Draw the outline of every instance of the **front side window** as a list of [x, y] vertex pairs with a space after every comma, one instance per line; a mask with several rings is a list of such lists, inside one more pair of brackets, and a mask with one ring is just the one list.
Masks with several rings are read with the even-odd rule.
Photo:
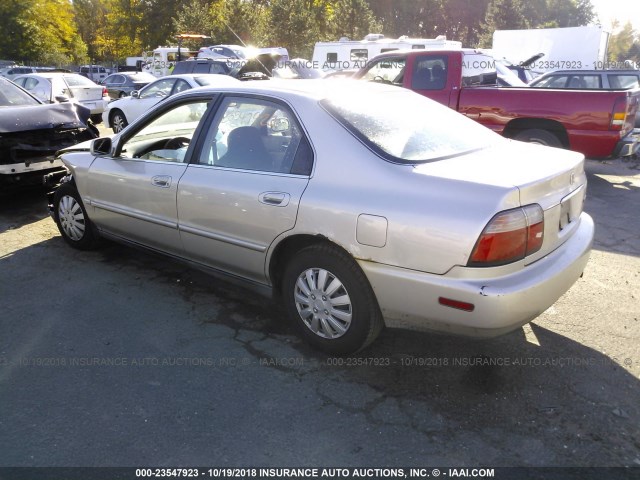
[[403, 78], [406, 60], [403, 58], [384, 58], [372, 64], [368, 71], [366, 71], [362, 77], [363, 80], [380, 82], [398, 85], [402, 85]]
[[371, 101], [371, 92], [352, 91], [322, 100], [321, 105], [343, 125], [366, 145], [383, 158], [400, 163], [421, 163], [464, 154], [491, 146], [503, 139], [488, 129], [448, 108], [404, 89], [377, 95], [375, 103]]
[[199, 164], [236, 169], [279, 173], [309, 175], [312, 164], [311, 151], [293, 114], [286, 106], [263, 99], [229, 97], [224, 100], [208, 133], [199, 158]]
[[198, 125], [207, 110], [208, 102], [204, 100], [199, 100], [175, 105], [155, 118], [125, 140], [121, 148], [120, 157], [134, 159], [169, 162], [183, 162], [185, 157], [188, 146]]
[[534, 85], [535, 87], [548, 88], [565, 88], [567, 84], [568, 79], [568, 75], [552, 75], [542, 80]]

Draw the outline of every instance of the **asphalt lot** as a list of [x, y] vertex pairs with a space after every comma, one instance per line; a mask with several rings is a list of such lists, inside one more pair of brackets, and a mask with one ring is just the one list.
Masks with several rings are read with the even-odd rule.
[[47, 213], [41, 191], [2, 197], [0, 205], [0, 466], [363, 466], [640, 466], [640, 167], [637, 163], [588, 161], [589, 191], [586, 209], [597, 221], [596, 245], [583, 278], [551, 308], [524, 329], [493, 340], [477, 340], [387, 329], [371, 348], [354, 357], [337, 359], [318, 354], [301, 342], [276, 305], [251, 293], [155, 255], [112, 244], [93, 252], [76, 252], [65, 245]]

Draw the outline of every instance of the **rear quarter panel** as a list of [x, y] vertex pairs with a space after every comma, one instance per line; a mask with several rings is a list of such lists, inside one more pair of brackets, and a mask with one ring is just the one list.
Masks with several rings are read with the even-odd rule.
[[[286, 235], [303, 234], [320, 235], [341, 246], [355, 258], [427, 272], [444, 274], [455, 265], [464, 265], [479, 235], [486, 224], [497, 211], [519, 206], [518, 188], [492, 185], [483, 185], [468, 181], [441, 178], [428, 175], [411, 165], [397, 165], [386, 161], [372, 153], [323, 110], [320, 114], [307, 117], [305, 124], [311, 135], [315, 152], [315, 165], [313, 175], [301, 200], [296, 227]], [[380, 247], [362, 244], [357, 237], [358, 217], [365, 215], [385, 218], [387, 226], [384, 245]]]

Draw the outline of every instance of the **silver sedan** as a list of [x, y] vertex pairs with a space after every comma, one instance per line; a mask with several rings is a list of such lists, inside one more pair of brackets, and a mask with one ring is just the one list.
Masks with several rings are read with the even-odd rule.
[[218, 274], [238, 279], [280, 300], [306, 340], [319, 349], [342, 355], [368, 346], [385, 325], [435, 330], [479, 336], [495, 336], [521, 327], [553, 304], [581, 275], [589, 257], [594, 231], [592, 219], [582, 211], [586, 188], [583, 156], [577, 153], [507, 140], [453, 111], [412, 92], [388, 86], [316, 81], [269, 81], [192, 90], [168, 98], [117, 135], [68, 149], [61, 157], [71, 174], [50, 198], [50, 209], [65, 241], [76, 249], [94, 248], [99, 236], [146, 247]]

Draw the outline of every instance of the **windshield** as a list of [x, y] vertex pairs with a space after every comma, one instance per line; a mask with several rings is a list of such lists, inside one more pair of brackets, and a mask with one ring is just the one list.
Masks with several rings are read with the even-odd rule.
[[371, 101], [371, 92], [353, 92], [325, 99], [320, 102], [335, 118], [379, 155], [392, 161], [403, 163], [416, 163], [434, 161], [488, 147], [502, 140], [499, 136], [488, 129], [450, 109], [413, 92], [405, 90], [387, 91], [378, 93], [375, 101]]
[[0, 76], [0, 107], [11, 107], [28, 106], [39, 105], [40, 102], [11, 82]]

